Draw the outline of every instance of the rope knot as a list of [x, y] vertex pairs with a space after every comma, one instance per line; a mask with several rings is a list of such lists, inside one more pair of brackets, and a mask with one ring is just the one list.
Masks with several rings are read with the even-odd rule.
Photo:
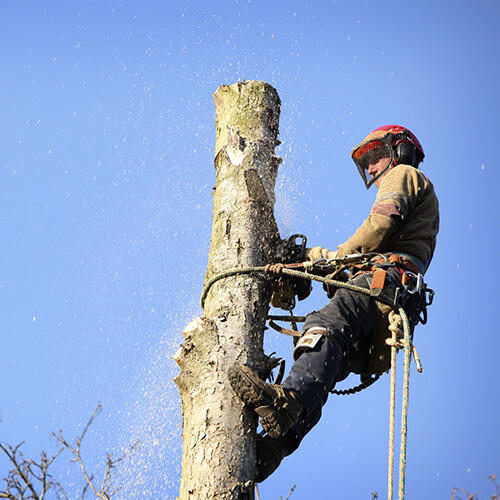
[[398, 349], [403, 349], [409, 344], [404, 338], [403, 322], [400, 314], [399, 314], [393, 310], [389, 314], [389, 324], [388, 328], [394, 335], [390, 338], [385, 339], [386, 344], [392, 347], [396, 347]]
[[392, 309], [389, 314], [389, 320], [390, 324], [389, 328], [392, 331], [400, 332], [403, 336], [403, 329], [402, 331], [403, 324], [402, 320], [401, 315], [396, 312]]
[[395, 341], [391, 338], [387, 338], [385, 341], [387, 345], [392, 346], [390, 347], [395, 347], [398, 349], [404, 349], [408, 344], [408, 342], [404, 339], [396, 339]]
[[269, 264], [265, 266], [265, 272], [269, 274], [274, 274], [278, 275], [282, 274], [283, 268], [285, 267], [283, 263], [278, 263], [276, 264]]

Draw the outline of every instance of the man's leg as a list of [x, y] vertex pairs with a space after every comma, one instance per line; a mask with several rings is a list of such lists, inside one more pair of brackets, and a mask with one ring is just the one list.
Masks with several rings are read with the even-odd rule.
[[282, 437], [302, 418], [308, 417], [320, 406], [337, 379], [341, 370], [342, 362], [342, 352], [338, 342], [333, 338], [325, 335], [327, 330], [320, 328], [314, 328], [305, 333], [299, 341], [294, 352], [295, 361], [288, 376], [281, 385], [269, 384], [262, 380], [257, 373], [245, 366], [237, 365], [229, 368], [228, 377], [233, 389], [243, 402], [255, 411], [260, 418], [260, 422], [264, 430], [274, 439]]
[[339, 343], [333, 338], [325, 335], [329, 333], [323, 328], [316, 327], [305, 331], [294, 350], [294, 361], [289, 374], [283, 382], [283, 388], [289, 391], [302, 402], [307, 416], [312, 414], [316, 409], [322, 405], [329, 392], [333, 387], [340, 373], [342, 364], [342, 353]]
[[[245, 403], [259, 415], [261, 424], [268, 435], [258, 439], [258, 478], [265, 478], [275, 470], [283, 458], [295, 450], [302, 439], [319, 420], [322, 404], [337, 381], [343, 380], [349, 373], [349, 362], [350, 354], [358, 349], [359, 344], [363, 337], [372, 333], [377, 324], [377, 309], [373, 299], [365, 295], [340, 288], [327, 305], [321, 310], [308, 315], [304, 328], [304, 333], [297, 345], [294, 355], [295, 361], [292, 366], [290, 373], [281, 386], [265, 383], [255, 372], [244, 366], [234, 366], [229, 369], [228, 376], [233, 389]], [[350, 280], [350, 283], [367, 288], [369, 287], [366, 275]]]
[[260, 418], [260, 422], [264, 430], [273, 438], [279, 438], [288, 432], [304, 412], [304, 405], [294, 394], [277, 384], [268, 384], [254, 371], [243, 365], [233, 365], [228, 370], [228, 378], [232, 388], [245, 405], [254, 411]]
[[260, 483], [272, 474], [278, 467], [283, 459], [291, 454], [298, 448], [300, 443], [305, 436], [317, 423], [321, 417], [322, 409], [322, 405], [319, 405], [309, 416], [300, 419], [290, 430], [287, 434], [277, 439], [273, 439], [269, 435], [261, 436], [257, 436], [257, 453], [256, 482]]
[[[294, 361], [289, 376], [283, 381], [283, 387], [298, 397], [304, 405], [307, 414], [313, 412], [337, 382], [344, 379], [349, 373], [351, 354], [357, 350], [362, 338], [372, 334], [377, 325], [378, 312], [374, 300], [369, 296], [346, 289], [339, 289], [325, 307], [308, 315], [304, 327], [304, 332], [294, 350]], [[370, 287], [366, 275], [362, 275], [353, 279], [349, 283], [363, 287]]]

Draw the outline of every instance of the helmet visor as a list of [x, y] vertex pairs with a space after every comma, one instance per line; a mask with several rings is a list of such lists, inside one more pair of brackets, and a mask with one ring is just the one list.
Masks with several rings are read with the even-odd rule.
[[[378, 179], [385, 173], [393, 161], [393, 151], [389, 141], [377, 139], [368, 142], [361, 145], [352, 152], [352, 157], [364, 182], [367, 189]], [[375, 175], [368, 181], [368, 168], [372, 165], [376, 165], [384, 159], [387, 159], [387, 161], [382, 162]]]

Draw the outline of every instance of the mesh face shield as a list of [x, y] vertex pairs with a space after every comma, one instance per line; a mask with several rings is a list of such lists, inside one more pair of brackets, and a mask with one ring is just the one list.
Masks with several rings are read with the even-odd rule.
[[[390, 134], [384, 133], [384, 137], [373, 139], [363, 143], [352, 151], [351, 156], [357, 167], [367, 189], [369, 189], [381, 176], [385, 174], [388, 169], [394, 162], [394, 154], [393, 149], [391, 146], [393, 136]], [[387, 163], [374, 178], [368, 179], [368, 166], [376, 164], [384, 158], [387, 158]]]

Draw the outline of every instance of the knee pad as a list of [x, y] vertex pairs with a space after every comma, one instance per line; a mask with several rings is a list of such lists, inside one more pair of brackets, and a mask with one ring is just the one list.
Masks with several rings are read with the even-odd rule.
[[293, 351], [293, 358], [295, 362], [298, 359], [302, 353], [308, 350], [313, 350], [321, 342], [322, 342], [327, 333], [327, 329], [320, 327], [312, 327], [304, 332], [297, 342]]

